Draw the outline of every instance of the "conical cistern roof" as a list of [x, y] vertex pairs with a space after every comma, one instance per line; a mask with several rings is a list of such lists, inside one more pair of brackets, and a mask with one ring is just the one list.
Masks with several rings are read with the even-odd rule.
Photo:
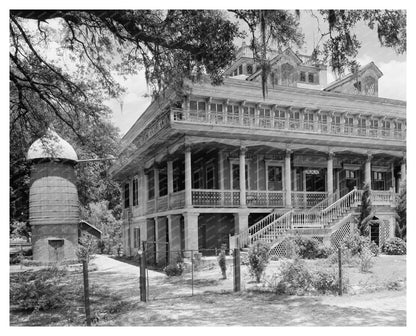
[[58, 159], [67, 160], [78, 161], [78, 157], [75, 151], [71, 145], [66, 141], [59, 136], [52, 128], [48, 128], [48, 129], [45, 135], [39, 139], [33, 142], [28, 151], [27, 156], [27, 160], [46, 159]]

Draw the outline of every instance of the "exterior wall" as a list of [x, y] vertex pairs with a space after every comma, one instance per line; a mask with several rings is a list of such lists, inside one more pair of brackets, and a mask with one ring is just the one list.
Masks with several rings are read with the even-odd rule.
[[[36, 225], [32, 227], [32, 236], [33, 260], [36, 260], [46, 262], [53, 262], [65, 260], [73, 260], [77, 258], [75, 252], [78, 245], [78, 224], [67, 225], [57, 224], [50, 224], [46, 225]], [[48, 243], [51, 240], [63, 240], [63, 245], [56, 249]]]
[[[31, 179], [29, 201], [29, 221], [32, 227], [33, 260], [49, 262], [70, 259], [76, 259], [75, 251], [78, 245], [78, 234], [79, 212], [78, 196], [76, 184], [76, 178], [73, 163], [49, 162], [38, 162], [33, 164], [31, 172]], [[51, 247], [51, 240], [55, 240], [55, 247]]]
[[234, 233], [234, 218], [233, 214], [210, 213], [206, 214], [200, 214], [198, 221], [198, 231], [199, 249], [211, 249], [220, 248], [222, 244], [228, 244], [230, 234], [233, 235]]

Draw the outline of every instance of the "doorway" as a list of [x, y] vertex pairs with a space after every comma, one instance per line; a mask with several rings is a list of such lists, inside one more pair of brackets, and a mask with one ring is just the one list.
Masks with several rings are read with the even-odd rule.
[[53, 262], [57, 262], [63, 260], [64, 258], [64, 252], [63, 248], [64, 244], [64, 239], [50, 239], [49, 241], [48, 239], [49, 253], [49, 261]]

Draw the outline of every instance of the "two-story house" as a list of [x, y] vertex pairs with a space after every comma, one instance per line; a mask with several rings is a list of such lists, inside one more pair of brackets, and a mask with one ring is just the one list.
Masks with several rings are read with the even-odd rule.
[[215, 248], [224, 243], [241, 246], [258, 239], [266, 239], [276, 249], [284, 236], [294, 232], [307, 234], [325, 242], [335, 243], [348, 233], [356, 217], [364, 183], [369, 183], [379, 225], [372, 232], [372, 239], [380, 243], [394, 234], [394, 210], [396, 195], [405, 176], [406, 136], [406, 102], [378, 97], [378, 80], [383, 75], [374, 63], [368, 64], [355, 73], [327, 85], [326, 66], [316, 63], [309, 57], [297, 54], [288, 49], [273, 58], [266, 99], [262, 97], [261, 75], [249, 54], [249, 49], [243, 45], [234, 64], [228, 69], [223, 85], [213, 86], [207, 81], [189, 83], [191, 89], [188, 95], [178, 97], [173, 90], [167, 90], [162, 98], [153, 101], [124, 137], [118, 161], [112, 168], [112, 175], [122, 184], [124, 200], [124, 242], [127, 255], [134, 255], [143, 240], [160, 242], [159, 250], [193, 250]]

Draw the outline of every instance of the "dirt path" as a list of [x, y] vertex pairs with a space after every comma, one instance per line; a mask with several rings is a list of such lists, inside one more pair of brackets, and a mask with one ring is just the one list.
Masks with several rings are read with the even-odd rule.
[[[303, 297], [253, 293], [249, 292], [235, 293], [229, 291], [222, 293], [207, 293], [190, 296], [189, 293], [170, 298], [155, 300], [145, 303], [139, 302], [138, 267], [115, 260], [105, 256], [99, 256], [93, 261], [97, 266], [97, 271], [91, 273], [91, 280], [98, 284], [105, 286], [121, 295], [123, 299], [133, 304], [132, 309], [111, 321], [105, 321], [101, 324], [136, 326], [223, 326], [227, 325], [256, 326], [406, 326], [406, 291], [381, 291], [367, 294], [347, 295], [342, 297], [332, 296], [307, 296]], [[164, 275], [153, 271], [149, 271], [149, 277], [158, 287], [159, 291], [170, 291], [172, 288]]]

